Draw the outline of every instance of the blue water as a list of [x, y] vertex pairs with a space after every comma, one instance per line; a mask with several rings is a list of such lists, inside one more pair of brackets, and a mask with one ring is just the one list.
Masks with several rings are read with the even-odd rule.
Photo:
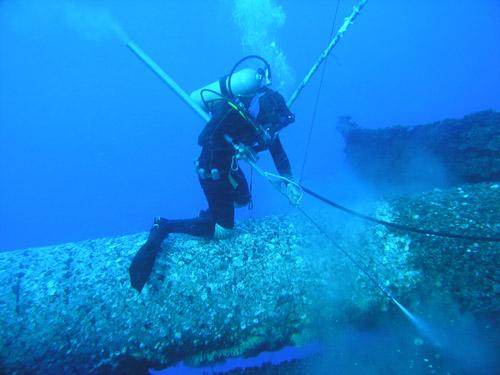
[[[192, 164], [200, 151], [196, 139], [204, 123], [125, 47], [124, 36], [137, 43], [188, 92], [227, 74], [238, 59], [250, 53], [263, 53], [275, 63], [275, 76], [283, 82], [282, 93], [288, 98], [328, 43], [338, 1], [203, 0], [99, 1], [9, 0], [0, 2], [0, 251], [4, 251], [146, 231], [156, 215], [172, 218], [194, 217], [206, 205]], [[327, 61], [303, 181], [329, 195], [343, 200], [370, 193], [354, 181], [343, 159], [343, 141], [335, 129], [338, 116], [349, 115], [363, 127], [376, 128], [397, 125], [417, 125], [448, 118], [459, 118], [472, 112], [488, 109], [500, 110], [500, 2], [496, 0], [407, 0], [371, 0]], [[489, 321], [460, 320], [461, 324], [454, 332], [445, 321], [414, 320], [415, 329], [402, 313], [398, 326], [374, 330], [344, 328], [332, 336], [327, 357], [311, 366], [313, 373], [366, 373], [363, 369], [381, 370], [392, 365], [400, 372], [427, 373], [452, 370], [456, 373], [475, 373], [482, 358], [492, 359], [483, 369], [498, 369], [493, 350], [497, 336], [485, 342], [478, 332], [493, 336]], [[298, 121], [281, 135], [297, 178], [303, 164], [307, 137], [320, 84], [321, 68], [292, 108]], [[237, 219], [287, 212], [291, 207], [261, 178], [253, 176], [254, 210], [239, 210]], [[358, 1], [341, 0], [335, 25], [337, 29]], [[259, 164], [273, 171], [269, 157], [263, 154]], [[460, 356], [467, 351], [471, 357], [465, 360]]]
[[[192, 168], [199, 149], [195, 141], [203, 123], [126, 48], [106, 27], [113, 21], [154, 58], [185, 90], [191, 91], [226, 74], [241, 56], [255, 51], [255, 47], [244, 49], [242, 44], [249, 32], [253, 11], [267, 33], [262, 38], [263, 44], [275, 41], [287, 64], [279, 67], [287, 79], [284, 93], [287, 98], [328, 43], [337, 2], [315, 1], [312, 6], [293, 1], [280, 3], [265, 1], [150, 1], [145, 3], [109, 1], [57, 1], [11, 0], [0, 2], [0, 250], [9, 250], [147, 230], [154, 216], [191, 217], [206, 205]], [[328, 60], [303, 181], [338, 196], [356, 194], [361, 188], [349, 185], [348, 172], [342, 161], [342, 144], [335, 127], [337, 116], [348, 114], [364, 127], [382, 127], [398, 124], [413, 125], [462, 116], [474, 111], [500, 108], [500, 50], [498, 46], [500, 5], [496, 0], [465, 1], [371, 1]], [[281, 135], [296, 174], [300, 170], [320, 77], [319, 72], [292, 107], [298, 121]], [[286, 211], [289, 207], [264, 181], [254, 179], [255, 216]], [[349, 14], [355, 1], [340, 1], [336, 26]], [[236, 9], [250, 17], [246, 23], [232, 16]], [[263, 165], [272, 168], [267, 156], [263, 156]], [[241, 210], [238, 217], [247, 218], [248, 210]]]

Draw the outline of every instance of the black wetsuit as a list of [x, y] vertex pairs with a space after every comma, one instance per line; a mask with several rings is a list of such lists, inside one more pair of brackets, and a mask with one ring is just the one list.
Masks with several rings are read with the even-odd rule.
[[[225, 101], [221, 101], [213, 108], [211, 120], [207, 123], [199, 137], [198, 141], [202, 148], [197, 167], [200, 183], [207, 199], [209, 208], [194, 219], [168, 220], [163, 218], [156, 218], [145, 244], [143, 244], [133, 259], [129, 269], [132, 287], [140, 292], [146, 283], [153, 268], [156, 256], [165, 237], [170, 233], [185, 233], [197, 236], [210, 237], [216, 235], [218, 228], [232, 229], [234, 225], [234, 207], [248, 204], [251, 199], [247, 181], [237, 163], [233, 142], [252, 148], [255, 153], [268, 149], [271, 153], [278, 172], [285, 177], [291, 177], [291, 170], [289, 161], [277, 134], [281, 128], [294, 121], [294, 117], [287, 107], [281, 95], [269, 89], [265, 90], [249, 100], [246, 104], [253, 119], [251, 123]], [[272, 136], [264, 142], [259, 131], [266, 128], [266, 133]]]
[[291, 177], [291, 169], [289, 161], [277, 133], [280, 129], [294, 121], [294, 116], [288, 109], [282, 95], [267, 88], [255, 98], [244, 101], [247, 108], [251, 105], [255, 113], [253, 118], [258, 125], [268, 129], [272, 138], [267, 143], [263, 143], [260, 136], [254, 127], [236, 110], [225, 101], [221, 101], [215, 105], [212, 111], [212, 117], [199, 135], [198, 142], [202, 149], [197, 162], [197, 169], [200, 183], [208, 202], [208, 210], [203, 212], [198, 218], [185, 220], [168, 220], [162, 219], [160, 226], [164, 228], [166, 233], [179, 232], [200, 236], [213, 236], [215, 224], [227, 229], [232, 229], [234, 225], [234, 209], [248, 204], [251, 198], [247, 181], [235, 158], [235, 150], [233, 144], [228, 141], [227, 136], [235, 143], [251, 147], [254, 152], [269, 150], [271, 154], [277, 170], [282, 176]]

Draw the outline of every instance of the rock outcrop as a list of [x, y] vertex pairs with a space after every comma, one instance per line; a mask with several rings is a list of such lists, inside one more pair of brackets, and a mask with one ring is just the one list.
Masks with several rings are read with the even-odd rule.
[[500, 112], [485, 111], [469, 115], [459, 120], [445, 120], [426, 125], [410, 127], [399, 126], [379, 129], [362, 129], [345, 117], [338, 127], [345, 140], [345, 152], [347, 160], [361, 179], [379, 191], [384, 192], [425, 190], [434, 187], [457, 186], [464, 183], [495, 182], [500, 180]]
[[[201, 240], [182, 235], [173, 235], [165, 241], [150, 281], [141, 294], [130, 288], [127, 269], [135, 252], [146, 237], [145, 233], [123, 237], [99, 239], [44, 248], [20, 250], [0, 254], [0, 365], [6, 373], [41, 374], [120, 373], [120, 367], [138, 365], [164, 367], [183, 359], [194, 365], [318, 339], [328, 325], [372, 319], [385, 314], [399, 314], [397, 307], [345, 256], [346, 252], [359, 263], [386, 289], [416, 313], [421, 306], [421, 300], [434, 298], [456, 304], [465, 312], [498, 312], [499, 270], [500, 259], [498, 243], [440, 238], [397, 231], [329, 211], [310, 213], [334, 242], [320, 233], [315, 225], [300, 216], [272, 217], [240, 223], [234, 237], [219, 241]], [[496, 184], [476, 184], [373, 204], [364, 211], [385, 220], [431, 229], [485, 236], [500, 232], [500, 187]]]

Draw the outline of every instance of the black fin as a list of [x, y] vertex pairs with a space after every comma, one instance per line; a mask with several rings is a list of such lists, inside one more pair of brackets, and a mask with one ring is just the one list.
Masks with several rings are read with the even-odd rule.
[[140, 293], [148, 280], [153, 268], [157, 254], [161, 247], [161, 244], [156, 241], [147, 241], [139, 250], [133, 259], [131, 264], [129, 268], [129, 272], [130, 276], [131, 286], [135, 289]]

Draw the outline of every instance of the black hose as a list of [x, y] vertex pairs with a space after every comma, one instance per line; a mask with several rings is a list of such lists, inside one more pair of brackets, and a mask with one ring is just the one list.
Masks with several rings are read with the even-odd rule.
[[209, 92], [215, 95], [220, 97], [220, 98], [225, 100], [229, 100], [230, 99], [226, 97], [220, 93], [214, 90], [205, 88], [200, 91], [200, 96], [203, 103], [206, 108], [209, 109], [207, 102], [205, 99], [204, 94], [205, 92]]
[[444, 232], [416, 228], [394, 223], [374, 218], [357, 212], [332, 201], [301, 185], [300, 186], [304, 192], [321, 201], [333, 207], [357, 217], [389, 227], [404, 231], [436, 236], [450, 238], [462, 239], [474, 241], [496, 242], [500, 242], [500, 237], [471, 236]]
[[201, 89], [200, 94], [201, 98], [206, 108], [209, 109], [208, 104], [204, 96], [205, 92], [209, 92], [221, 98], [221, 100], [225, 100], [229, 104], [233, 106], [240, 114], [244, 119], [248, 123], [252, 126], [259, 138], [259, 143], [264, 144], [268, 143], [269, 136], [265, 129], [259, 124], [252, 119], [247, 110], [244, 106], [240, 105], [241, 103], [237, 97], [230, 98], [218, 92], [211, 89]]

